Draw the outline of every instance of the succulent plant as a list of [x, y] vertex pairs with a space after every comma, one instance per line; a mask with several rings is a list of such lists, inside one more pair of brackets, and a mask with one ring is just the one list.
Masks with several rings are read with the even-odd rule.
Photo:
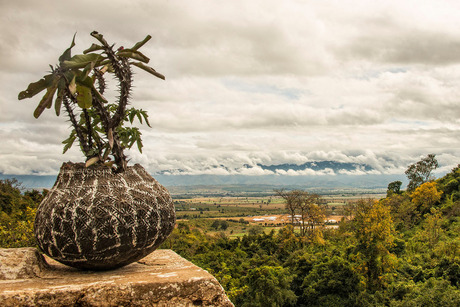
[[[70, 45], [59, 58], [59, 64], [51, 68], [51, 72], [43, 77], [38, 81], [29, 84], [26, 90], [19, 93], [18, 99], [31, 98], [47, 89], [34, 112], [34, 117], [38, 118], [44, 110], [53, 106], [53, 101], [56, 115], [60, 115], [61, 109], [65, 110], [73, 128], [68, 138], [63, 141], [65, 153], [77, 139], [81, 150], [86, 158], [86, 166], [96, 163], [104, 163], [113, 167], [116, 172], [124, 172], [127, 167], [127, 158], [124, 153], [124, 149], [131, 148], [135, 143], [141, 153], [142, 147], [141, 133], [138, 128], [127, 124], [137, 119], [142, 125], [143, 121], [149, 126], [148, 116], [145, 110], [128, 107], [133, 78], [131, 67], [135, 66], [146, 71], [160, 79], [166, 78], [148, 65], [150, 59], [138, 50], [151, 39], [150, 34], [130, 48], [119, 47], [115, 49], [114, 45], [109, 45], [102, 35], [95, 31], [90, 34], [99, 42], [93, 44], [81, 54], [71, 56], [71, 50], [75, 45], [75, 34]], [[109, 103], [104, 96], [107, 75], [114, 75], [119, 91], [116, 103]]]

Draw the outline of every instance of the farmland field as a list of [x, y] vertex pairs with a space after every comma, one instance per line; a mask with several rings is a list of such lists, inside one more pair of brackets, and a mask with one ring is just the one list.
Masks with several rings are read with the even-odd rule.
[[[290, 219], [288, 213], [285, 208], [285, 201], [280, 197], [276, 196], [254, 197], [246, 196], [233, 197], [223, 196], [221, 197], [198, 197], [186, 198], [175, 200], [176, 214], [178, 223], [193, 220], [209, 220], [203, 222], [208, 230], [207, 234], [224, 234], [230, 237], [238, 237], [244, 235], [251, 229], [257, 227], [266, 232], [278, 229], [290, 223]], [[344, 205], [354, 202], [360, 199], [367, 198], [378, 199], [385, 196], [381, 194], [356, 194], [350, 195], [345, 194], [341, 195], [324, 195], [321, 199], [321, 203], [326, 206], [326, 220], [331, 227], [339, 222], [344, 215]], [[221, 227], [210, 227], [214, 220], [221, 220], [227, 222], [225, 229]]]

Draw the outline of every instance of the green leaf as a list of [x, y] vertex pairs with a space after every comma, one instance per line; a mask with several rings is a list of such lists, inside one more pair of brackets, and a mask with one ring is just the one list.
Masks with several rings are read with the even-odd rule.
[[96, 88], [93, 83], [92, 88], [93, 92], [98, 100], [104, 102], [102, 103], [106, 103], [108, 102]]
[[42, 91], [51, 85], [55, 77], [55, 75], [51, 74], [45, 76], [41, 79], [39, 81], [35, 82], [29, 84], [27, 89], [26, 90], [19, 93], [18, 98], [20, 100], [27, 98], [30, 98], [34, 96]]
[[157, 72], [152, 68], [143, 64], [144, 63], [137, 62], [133, 62], [132, 64], [140, 68], [157, 77], [161, 79], [165, 80], [165, 76]]
[[76, 55], [74, 56], [69, 60], [64, 61], [61, 66], [63, 68], [67, 69], [71, 69], [84, 68], [85, 67], [93, 61], [95, 66], [97, 62], [102, 60], [103, 58], [101, 55], [97, 54], [79, 54], [81, 55]]
[[110, 168], [114, 165], [115, 162], [113, 161], [107, 161], [109, 162], [105, 162], [104, 165]]
[[89, 48], [83, 51], [83, 54], [85, 54], [96, 51], [104, 49], [103, 48], [103, 47], [99, 45], [93, 43]]
[[128, 118], [129, 116], [129, 120], [132, 125], [133, 121], [133, 120], [135, 116], [135, 112], [134, 111], [136, 110], [132, 109], [131, 109]]
[[59, 58], [59, 63], [61, 64], [65, 61], [69, 60], [71, 57], [71, 50], [75, 45], [75, 40], [76, 32], [73, 37], [73, 39], [70, 47], [67, 49], [65, 51]]
[[37, 118], [41, 115], [45, 108], [51, 108], [54, 95], [57, 89], [57, 81], [55, 81], [51, 87], [48, 87], [46, 94], [45, 94], [37, 107], [34, 112], [34, 117]]
[[150, 35], [148, 35], [144, 38], [145, 39], [141, 41], [136, 43], [131, 49], [133, 50], [137, 50], [141, 47], [152, 38]]
[[55, 110], [57, 117], [58, 115], [59, 117], [63, 98], [66, 94], [66, 85], [65, 78], [63, 78], [61, 77], [58, 82], [58, 89], [57, 96], [55, 102]]
[[142, 154], [142, 149], [143, 145], [141, 140], [139, 137], [136, 141], [139, 152]]
[[141, 115], [139, 110], [137, 110], [136, 115], [138, 119], [141, 124], [143, 123]]
[[117, 55], [120, 56], [125, 57], [140, 61], [146, 63], [147, 63], [151, 60], [149, 58], [140, 52], [136, 50], [128, 49], [124, 49], [119, 51], [118, 50]]
[[92, 105], [92, 98], [91, 89], [85, 86], [84, 86], [77, 84], [76, 89], [77, 87], [77, 102], [79, 107], [83, 109], [87, 109], [91, 107]]
[[65, 144], [63, 151], [63, 154], [71, 148], [76, 138], [75, 131], [72, 131], [72, 132], [68, 138], [61, 143], [64, 144]]
[[140, 112], [144, 118], [145, 121], [149, 128], [150, 127], [151, 129], [151, 126], [148, 120], [148, 115], [146, 111], [141, 110]]
[[106, 148], [103, 155], [102, 160], [103, 161], [107, 161], [108, 157], [111, 152], [111, 148], [107, 146], [106, 147]]
[[75, 72], [73, 71], [67, 70], [69, 71], [65, 71], [63, 75], [64, 75], [64, 77], [65, 81], [70, 83], [72, 79], [76, 76]]
[[61, 115], [60, 114], [60, 111], [65, 91], [64, 89], [59, 89], [58, 92], [55, 102], [55, 111], [57, 116]]
[[106, 70], [110, 73], [114, 73], [115, 71], [112, 64], [110, 62], [108, 65], [108, 70]]
[[95, 63], [96, 62], [91, 62], [89, 63], [85, 66], [85, 67], [82, 72], [82, 77], [84, 78], [88, 77], [89, 73], [93, 70]]
[[[97, 66], [102, 66], [109, 65], [109, 66], [111, 65], [111, 61], [108, 59], [104, 58], [105, 59], [100, 62], [100, 64], [99, 62]], [[110, 73], [110, 70], [109, 71]]]
[[81, 75], [77, 75], [76, 80], [77, 85], [80, 85], [85, 86], [89, 88], [92, 88], [94, 83], [94, 81], [91, 77], [87, 76], [86, 76], [82, 73]]

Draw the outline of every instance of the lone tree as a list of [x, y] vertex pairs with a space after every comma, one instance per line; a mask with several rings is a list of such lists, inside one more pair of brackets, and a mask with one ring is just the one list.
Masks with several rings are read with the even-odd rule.
[[[314, 226], [323, 223], [325, 216], [325, 211], [323, 207], [319, 205], [320, 196], [316, 194], [312, 194], [305, 191], [297, 190], [287, 191], [283, 189], [279, 190], [275, 190], [275, 193], [286, 201], [286, 208], [291, 216], [291, 224], [294, 226], [299, 225], [301, 236], [305, 236], [308, 232], [313, 232]], [[296, 217], [297, 214], [299, 218]]]
[[[100, 44], [94, 43], [82, 53], [71, 57], [71, 50], [75, 45], [75, 34], [70, 47], [59, 57], [59, 63], [54, 67], [50, 65], [51, 72], [38, 81], [30, 84], [26, 90], [19, 93], [18, 100], [30, 98], [47, 89], [35, 110], [34, 117], [38, 118], [46, 108], [51, 108], [55, 97], [54, 104], [56, 115], [60, 115], [62, 105], [73, 127], [69, 137], [64, 142], [64, 153], [68, 150], [77, 138], [81, 149], [86, 158], [87, 166], [96, 163], [116, 164], [116, 172], [124, 172], [127, 167], [127, 159], [123, 150], [131, 147], [136, 143], [138, 148], [142, 153], [141, 133], [137, 127], [124, 126], [128, 122], [132, 123], [135, 118], [149, 125], [147, 113], [140, 109], [128, 108], [132, 82], [132, 74], [131, 67], [136, 66], [162, 79], [166, 78], [145, 64], [150, 60], [138, 50], [151, 39], [150, 35], [130, 48], [120, 47], [116, 49], [105, 40], [103, 36], [94, 30], [91, 34]], [[107, 74], [112, 74], [118, 82], [119, 97], [117, 103], [110, 103], [103, 97], [106, 87], [105, 78]], [[109, 155], [113, 155], [114, 161], [109, 162]]]
[[407, 188], [408, 191], [411, 192], [421, 185], [433, 179], [432, 175], [432, 171], [438, 167], [438, 162], [435, 157], [435, 154], [429, 154], [429, 155], [416, 163], [409, 166], [405, 173], [409, 181]]
[[312, 194], [307, 192], [304, 192], [299, 208], [299, 212], [301, 217], [301, 226], [300, 224], [301, 235], [304, 236], [308, 233], [311, 234], [314, 232], [314, 226], [322, 225], [326, 216], [325, 211], [323, 206], [319, 205], [320, 196], [316, 194]]
[[395, 195], [401, 194], [400, 187], [401, 189], [402, 182], [400, 181], [394, 181], [390, 183], [389, 182], [387, 189], [387, 197], [389, 197], [395, 194], [397, 194]]
[[299, 208], [303, 191], [298, 190], [288, 191], [284, 190], [286, 189], [281, 189], [277, 190], [274, 190], [276, 194], [284, 199], [286, 203], [285, 202], [285, 207], [288, 211], [291, 217], [291, 223], [294, 227], [295, 223], [295, 216], [298, 208]]

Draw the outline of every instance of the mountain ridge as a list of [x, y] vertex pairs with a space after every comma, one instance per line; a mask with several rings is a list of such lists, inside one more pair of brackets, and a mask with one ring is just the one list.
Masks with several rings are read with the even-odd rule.
[[[278, 186], [307, 186], [313, 188], [347, 188], [382, 189], [387, 187], [388, 183], [399, 180], [404, 183], [406, 179], [404, 174], [386, 174], [372, 173], [376, 170], [369, 165], [365, 164], [330, 161], [314, 161], [301, 164], [292, 164], [288, 163], [271, 165], [257, 164], [256, 166], [246, 165], [242, 167], [248, 169], [256, 167], [262, 171], [262, 174], [239, 174], [238, 172], [230, 173], [231, 170], [227, 167], [224, 168], [229, 171], [229, 175], [221, 175], [212, 173], [212, 168], [221, 168], [225, 166], [214, 166], [210, 168], [211, 173], [204, 173], [190, 174], [183, 170], [166, 170], [158, 172], [152, 174], [160, 183], [166, 186], [185, 186], [208, 185], [255, 185], [262, 184]], [[26, 189], [33, 189], [52, 188], [57, 176], [48, 175], [44, 176], [38, 175], [7, 175], [0, 173], [0, 179], [7, 179], [16, 178]]]

